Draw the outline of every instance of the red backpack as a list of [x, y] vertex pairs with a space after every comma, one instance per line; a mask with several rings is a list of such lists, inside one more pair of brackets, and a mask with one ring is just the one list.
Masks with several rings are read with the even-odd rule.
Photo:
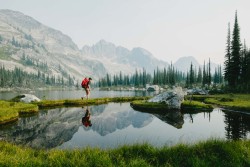
[[87, 78], [85, 78], [83, 79], [81, 84], [82, 88], [86, 88], [88, 85], [89, 79]]

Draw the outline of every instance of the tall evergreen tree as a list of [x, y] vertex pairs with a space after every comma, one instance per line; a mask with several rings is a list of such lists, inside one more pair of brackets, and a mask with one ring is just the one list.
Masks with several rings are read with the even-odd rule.
[[247, 64], [248, 66], [247, 61], [247, 50], [245, 42], [245, 39], [244, 42], [241, 58], [242, 58], [241, 61], [241, 75], [240, 79], [241, 77], [241, 82], [243, 85], [243, 87], [245, 87], [245, 83], [246, 85], [248, 75], [247, 74]]
[[229, 85], [231, 88], [235, 88], [239, 82], [240, 77], [241, 65], [241, 51], [240, 34], [240, 29], [238, 23], [237, 15], [237, 11], [236, 10], [235, 16], [235, 20], [233, 32], [232, 36], [231, 49], [231, 66], [229, 63], [230, 70], [231, 68], [230, 73]]
[[198, 70], [197, 81], [195, 81], [199, 84], [203, 83], [202, 82], [202, 71], [200, 66]]
[[230, 77], [230, 73], [231, 69], [230, 71], [231, 59], [231, 37], [230, 33], [231, 35], [230, 28], [230, 23], [228, 23], [228, 31], [227, 38], [226, 47], [226, 51], [224, 65], [225, 69], [224, 67], [224, 76], [225, 80], [229, 82]]
[[189, 76], [190, 74], [189, 79], [189, 83], [191, 87], [193, 83], [194, 84], [195, 79], [194, 78], [194, 72], [192, 63], [191, 61]]
[[209, 59], [208, 70], [207, 74], [208, 72], [208, 85], [210, 86], [212, 80], [211, 77], [211, 66], [210, 57]]
[[204, 87], [206, 83], [207, 85], [207, 76], [206, 72], [205, 68], [206, 70], [205, 62], [204, 60], [203, 71], [202, 84]]
[[[246, 54], [246, 61], [247, 63], [246, 72], [249, 76], [250, 72], [250, 51], [248, 50]], [[250, 77], [247, 77], [246, 84], [246, 88], [249, 93], [250, 87]]]

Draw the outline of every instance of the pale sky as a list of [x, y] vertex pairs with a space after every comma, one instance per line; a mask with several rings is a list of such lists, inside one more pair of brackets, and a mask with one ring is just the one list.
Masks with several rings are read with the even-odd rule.
[[175, 62], [178, 58], [186, 56], [193, 56], [202, 64], [210, 58], [212, 62], [223, 64], [225, 51], [228, 23], [230, 22], [231, 26], [231, 30], [233, 30], [235, 12], [237, 9], [240, 29], [240, 35], [242, 42], [245, 38], [247, 46], [250, 46], [250, 0], [0, 0], [0, 9], [9, 9], [21, 12], [32, 17], [45, 25], [58, 30], [71, 37], [74, 42], [81, 48], [85, 45], [92, 45], [103, 39], [116, 45], [125, 47], [131, 50], [133, 47], [141, 47], [152, 53], [157, 58], [169, 62]]

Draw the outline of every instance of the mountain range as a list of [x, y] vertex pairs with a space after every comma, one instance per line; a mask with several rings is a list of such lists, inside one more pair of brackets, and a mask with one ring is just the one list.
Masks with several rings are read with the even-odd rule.
[[[86, 76], [90, 76], [95, 79], [106, 75], [106, 73], [112, 74], [118, 74], [120, 71], [124, 74], [130, 74], [135, 72], [135, 70], [140, 70], [144, 68], [147, 72], [152, 73], [157, 68], [162, 69], [170, 64], [169, 63], [156, 59], [151, 53], [145, 49], [138, 47], [131, 50], [121, 46], [117, 46], [113, 43], [102, 40], [91, 46], [83, 46], [80, 50], [70, 37], [59, 31], [42, 24], [38, 21], [29, 16], [25, 15], [21, 12], [4, 9], [0, 11], [0, 66], [3, 66], [7, 69], [13, 69], [16, 67], [20, 68], [28, 72], [35, 73], [39, 71], [48, 75], [53, 75], [56, 77], [64, 77], [66, 80], [70, 74], [75, 80], [79, 80]], [[195, 65], [199, 65], [197, 61], [192, 57], [187, 57], [186, 59], [177, 61], [174, 65], [178, 69], [185, 71], [185, 73], [190, 66], [190, 59]]]

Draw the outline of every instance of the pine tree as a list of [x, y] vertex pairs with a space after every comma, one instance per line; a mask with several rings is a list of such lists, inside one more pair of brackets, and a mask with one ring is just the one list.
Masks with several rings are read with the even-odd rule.
[[135, 77], [135, 86], [139, 86], [139, 75], [137, 70], [136, 68]]
[[189, 76], [190, 74], [189, 79], [189, 83], [191, 87], [194, 83], [194, 79], [195, 81], [194, 76], [194, 72], [192, 63], [191, 61]]
[[146, 71], [144, 67], [143, 69], [143, 76], [142, 74], [143, 78], [143, 82], [142, 83], [144, 88], [146, 85], [146, 81], [147, 83], [146, 76]]
[[207, 74], [208, 72], [208, 85], [210, 86], [212, 80], [211, 77], [211, 66], [210, 57], [209, 59], [208, 70]]
[[190, 85], [190, 77], [189, 79], [190, 76], [188, 72], [187, 71], [186, 80], [186, 87], [189, 87]]
[[242, 56], [241, 65], [241, 78], [240, 76], [241, 80], [241, 85], [242, 83], [244, 88], [245, 87], [245, 83], [246, 85], [248, 75], [247, 74], [247, 50], [246, 45], [244, 40], [244, 43], [241, 58]]
[[[246, 68], [246, 72], [249, 76], [250, 72], [250, 51], [248, 50], [246, 54], [246, 60], [247, 64]], [[249, 93], [250, 87], [250, 77], [247, 77], [246, 84], [246, 88]]]
[[207, 76], [205, 68], [206, 68], [205, 63], [205, 62], [204, 60], [203, 71], [202, 84], [204, 87], [206, 83], [207, 85]]
[[200, 84], [202, 83], [202, 72], [201, 67], [199, 67], [197, 79], [197, 83]]
[[230, 74], [231, 70], [230, 66], [231, 64], [231, 37], [230, 33], [231, 35], [230, 28], [230, 23], [228, 23], [228, 31], [227, 38], [226, 47], [226, 51], [224, 65], [225, 69], [224, 67], [224, 76], [225, 80], [229, 83], [231, 83], [230, 80], [231, 77], [230, 76], [231, 72]]
[[240, 77], [241, 65], [241, 56], [240, 51], [241, 53], [240, 33], [240, 29], [238, 23], [237, 15], [237, 11], [236, 10], [235, 16], [235, 20], [233, 33], [232, 37], [231, 48], [231, 61], [229, 65], [230, 69], [229, 73], [230, 73], [229, 85], [231, 88], [235, 88], [238, 85]]

